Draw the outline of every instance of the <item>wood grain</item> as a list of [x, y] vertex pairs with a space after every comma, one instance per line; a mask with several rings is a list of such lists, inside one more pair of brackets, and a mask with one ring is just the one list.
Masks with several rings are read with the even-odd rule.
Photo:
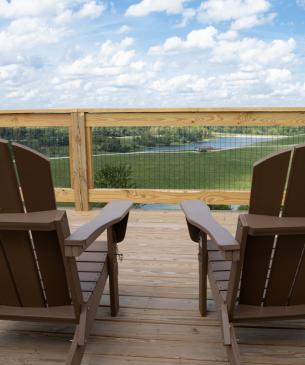
[[90, 127], [86, 127], [86, 150], [87, 170], [87, 174], [88, 188], [94, 188], [94, 178], [93, 173], [94, 175], [93, 168], [93, 149], [92, 132], [92, 128]]
[[59, 202], [73, 203], [75, 201], [74, 198], [74, 190], [71, 188], [55, 188], [55, 191], [56, 201]]
[[14, 127], [12, 128], [21, 127], [33, 127], [37, 128], [44, 127], [65, 127], [70, 126], [71, 122], [70, 114], [64, 113], [51, 114], [46, 111], [42, 113], [17, 113], [13, 111], [13, 112], [5, 114], [0, 112], [0, 127]]
[[87, 125], [93, 127], [103, 127], [149, 126], [262, 126], [305, 126], [305, 111], [276, 111], [272, 110], [268, 111], [237, 111], [226, 109], [220, 111], [214, 110], [204, 111], [177, 111], [147, 112], [143, 111], [133, 112], [113, 112], [87, 113]]
[[73, 163], [72, 172], [73, 170], [73, 182], [75, 198], [75, 206], [76, 210], [89, 210], [88, 191], [87, 168], [87, 160], [86, 156], [87, 154], [86, 141], [86, 137], [85, 120], [84, 113], [72, 113], [72, 128], [71, 135], [72, 139], [68, 142], [73, 145], [71, 150], [73, 155], [72, 161]]
[[207, 190], [167, 190], [145, 189], [89, 189], [89, 202], [106, 202], [118, 199], [129, 199], [137, 203], [158, 203], [179, 204], [182, 200], [193, 199], [201, 200], [209, 204], [249, 204], [249, 191], [229, 191]]

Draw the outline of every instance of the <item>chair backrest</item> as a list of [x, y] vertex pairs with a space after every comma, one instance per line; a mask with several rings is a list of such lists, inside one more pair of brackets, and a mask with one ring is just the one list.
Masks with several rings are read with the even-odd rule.
[[[66, 277], [63, 251], [55, 231], [44, 232], [26, 231], [0, 231], [0, 305], [28, 307], [42, 307], [66, 305], [71, 304], [71, 300]], [[0, 213], [36, 212], [56, 209], [56, 204], [51, 174], [50, 162], [47, 158], [27, 147], [14, 143], [10, 146], [6, 140], [0, 140]]]
[[[243, 304], [263, 306], [277, 306], [301, 304], [305, 304], [305, 260], [304, 256], [305, 236], [269, 236], [258, 237], [248, 236], [245, 248], [242, 273], [240, 284], [239, 303]], [[254, 164], [249, 213], [275, 216], [298, 217], [305, 217], [305, 145], [299, 145], [295, 149], [274, 154]]]

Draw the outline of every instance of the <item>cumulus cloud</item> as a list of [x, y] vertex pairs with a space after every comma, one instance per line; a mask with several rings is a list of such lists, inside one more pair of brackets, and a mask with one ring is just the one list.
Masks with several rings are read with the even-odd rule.
[[[280, 105], [302, 104], [305, 96], [304, 76], [300, 72], [303, 60], [300, 56], [300, 46], [293, 37], [286, 39], [274, 39], [271, 32], [265, 37], [260, 33], [250, 31], [261, 25], [274, 23], [276, 7], [271, 8], [271, 0], [202, 0], [198, 2], [191, 0], [132, 0], [123, 15], [118, 6], [115, 12], [109, 0], [33, 0], [29, 2], [22, 0], [0, 0], [0, 45], [1, 53], [0, 64], [1, 98], [3, 107], [66, 107], [73, 106], [138, 107], [205, 106], [274, 105], [280, 101]], [[178, 19], [175, 27], [168, 21], [157, 35], [147, 40], [147, 36], [141, 33], [142, 20], [136, 18], [155, 14], [149, 21], [153, 24], [159, 12]], [[114, 26], [106, 27], [99, 17], [106, 12], [108, 21]], [[132, 38], [128, 36], [131, 30], [126, 15], [132, 17]], [[184, 32], [176, 26], [184, 27], [187, 23], [191, 29]], [[199, 27], [195, 20], [206, 23]], [[191, 18], [197, 26], [190, 26]], [[243, 29], [247, 29], [247, 38], [243, 34]], [[162, 41], [150, 42], [161, 37]], [[300, 6], [305, 0], [298, 0]]]
[[92, 0], [33, 0], [29, 1], [19, 0], [13, 0], [9, 1], [5, 0], [0, 0], [0, 17], [13, 19], [23, 17], [46, 17], [59, 16], [64, 13], [67, 17], [74, 14], [79, 17], [86, 17], [99, 16], [106, 8], [105, 4]]
[[292, 38], [285, 40], [274, 40], [270, 42], [266, 42], [255, 38], [245, 38], [232, 41], [221, 41], [217, 43], [212, 52], [212, 61], [217, 63], [236, 62], [243, 64], [258, 64], [262, 65], [283, 64], [291, 63], [295, 58], [294, 50], [296, 46], [296, 41]]
[[266, 0], [258, 0], [254, 1], [250, 0], [208, 0], [202, 3], [197, 10], [197, 17], [199, 21], [204, 22], [216, 23], [221, 22], [231, 22], [231, 29], [234, 30], [247, 29], [266, 24], [271, 24], [276, 17], [276, 13], [269, 13], [271, 6], [270, 2]]
[[150, 47], [149, 53], [160, 53], [173, 51], [182, 49], [201, 48], [201, 49], [208, 48], [212, 48], [215, 42], [215, 37], [218, 32], [212, 25], [203, 29], [195, 30], [191, 31], [187, 36], [185, 40], [184, 40], [179, 37], [171, 37], [166, 40], [163, 45], [156, 46]]
[[151, 84], [151, 89], [162, 93], [175, 92], [182, 93], [197, 92], [201, 92], [205, 90], [207, 83], [205, 79], [197, 75], [188, 74], [184, 74], [170, 78], [162, 78], [155, 81]]
[[62, 65], [59, 67], [58, 72], [63, 75], [97, 75], [101, 76], [112, 75], [117, 75], [123, 70], [120, 68], [130, 65], [136, 53], [134, 49], [130, 49], [134, 42], [133, 38], [128, 37], [116, 43], [109, 40], [105, 41], [95, 53], [87, 54], [86, 56], [79, 58], [68, 64]]
[[243, 17], [236, 20], [231, 24], [231, 29], [234, 30], [238, 30], [251, 28], [262, 25], [267, 24], [271, 24], [277, 15], [275, 13], [271, 13], [270, 15], [264, 16], [250, 15], [252, 16]]
[[191, 0], [143, 0], [138, 3], [132, 5], [127, 8], [125, 15], [128, 16], [137, 17], [141, 17], [146, 16], [152, 13], [164, 12], [169, 15], [176, 15], [178, 14], [182, 16], [181, 21], [176, 25], [179, 27], [184, 27], [189, 21], [191, 19], [196, 15], [196, 9], [194, 8], [184, 7]]
[[199, 20], [206, 22], [206, 21], [215, 22], [236, 20], [239, 19], [267, 12], [271, 8], [271, 4], [266, 0], [209, 0], [202, 2], [198, 10], [198, 16]]
[[185, 39], [176, 36], [167, 38], [162, 45], [152, 46], [149, 50], [149, 54], [164, 54], [172, 52], [176, 52], [186, 50], [204, 50], [207, 52], [206, 57], [210, 62], [217, 63], [228, 63], [246, 65], [252, 64], [267, 65], [292, 63], [295, 59], [294, 51], [296, 46], [296, 41], [292, 38], [285, 40], [280, 39], [271, 41], [265, 41], [254, 38], [240, 38], [236, 30], [232, 30], [222, 33], [212, 26], [207, 27], [199, 30], [195, 30], [188, 33]]
[[69, 37], [71, 30], [69, 26], [70, 21], [88, 18], [95, 18], [101, 15], [105, 11], [106, 7], [104, 3], [93, 0], [60, 0], [56, 1], [50, 0], [34, 0], [27, 2], [20, 0], [0, 0], [0, 18], [6, 19], [0, 30], [0, 37], [1, 57], [0, 64], [9, 62], [16, 63], [25, 62], [28, 57], [27, 52], [40, 45], [45, 45], [58, 43], [63, 37]]
[[41, 44], [50, 44], [58, 42], [67, 32], [64, 27], [57, 27], [46, 24], [43, 20], [36, 18], [19, 18], [21, 19], [16, 19], [10, 22], [6, 29], [0, 31], [0, 47], [2, 56], [0, 62], [21, 62], [24, 58], [22, 55], [22, 51], [30, 49]]
[[50, 0], [33, 0], [29, 2], [26, 2], [22, 0], [13, 0], [9, 1], [5, 0], [0, 0], [0, 16], [4, 18], [10, 18], [27, 17], [32, 16], [30, 17], [47, 16], [57, 14], [60, 10], [64, 10], [66, 6], [67, 1], [62, 1], [58, 2]]
[[143, 0], [138, 3], [133, 5], [127, 8], [126, 15], [128, 16], [132, 16], [136, 17], [148, 15], [153, 12], [165, 12], [168, 14], [181, 14], [184, 10], [184, 4], [190, 0]]
[[82, 6], [75, 14], [76, 17], [83, 18], [89, 17], [90, 18], [96, 18], [100, 16], [105, 10], [106, 9], [106, 5], [102, 3], [103, 4], [99, 4], [95, 1], [89, 1], [85, 3]]

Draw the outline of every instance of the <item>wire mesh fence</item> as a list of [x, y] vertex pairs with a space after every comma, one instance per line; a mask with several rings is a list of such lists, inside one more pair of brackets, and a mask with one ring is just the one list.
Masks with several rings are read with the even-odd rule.
[[71, 187], [70, 178], [70, 169], [69, 146], [68, 128], [27, 128], [23, 127], [17, 128], [6, 128], [0, 127], [0, 138], [6, 139], [13, 142], [17, 142], [32, 148], [40, 152], [49, 157], [51, 164], [52, 174], [55, 187]]
[[[232, 127], [131, 127], [127, 128], [97, 127], [92, 129], [94, 188], [136, 188], [159, 189], [185, 189], [246, 190], [250, 188], [253, 163], [270, 153], [288, 148], [294, 145], [305, 142], [305, 127]], [[67, 128], [6, 128], [0, 127], [0, 138], [18, 142], [35, 149], [46, 155], [50, 158], [54, 182], [56, 187], [70, 187], [70, 173], [69, 140]]]
[[93, 158], [95, 187], [112, 188], [186, 189], [246, 190], [250, 188], [253, 163], [263, 157], [273, 152], [285, 149], [305, 141], [305, 127], [265, 127], [140, 127], [118, 128], [103, 127], [93, 128]]

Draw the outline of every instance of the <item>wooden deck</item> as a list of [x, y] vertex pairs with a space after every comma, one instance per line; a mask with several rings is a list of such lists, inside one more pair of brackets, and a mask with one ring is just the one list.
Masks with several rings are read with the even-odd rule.
[[[137, 365], [141, 364], [156, 365], [214, 365], [226, 364], [226, 353], [223, 347], [218, 318], [213, 301], [209, 300], [209, 312], [207, 318], [200, 318], [198, 310], [197, 287], [198, 283], [197, 246], [189, 240], [184, 217], [180, 211], [150, 211], [134, 210], [131, 214], [125, 242], [119, 246], [125, 260], [120, 265], [120, 273], [119, 277], [121, 309], [117, 318], [110, 317], [108, 291], [104, 295], [92, 335], [89, 339], [82, 365]], [[0, 365], [27, 364], [59, 364], [64, 363], [72, 333], [72, 327], [64, 325], [0, 321]], [[305, 364], [305, 321], [291, 321], [285, 323], [275, 322], [237, 328], [243, 364]], [[79, 213], [69, 210], [69, 219], [74, 229], [95, 215], [97, 211]], [[234, 232], [237, 217], [236, 213], [215, 213], [216, 218]]]

